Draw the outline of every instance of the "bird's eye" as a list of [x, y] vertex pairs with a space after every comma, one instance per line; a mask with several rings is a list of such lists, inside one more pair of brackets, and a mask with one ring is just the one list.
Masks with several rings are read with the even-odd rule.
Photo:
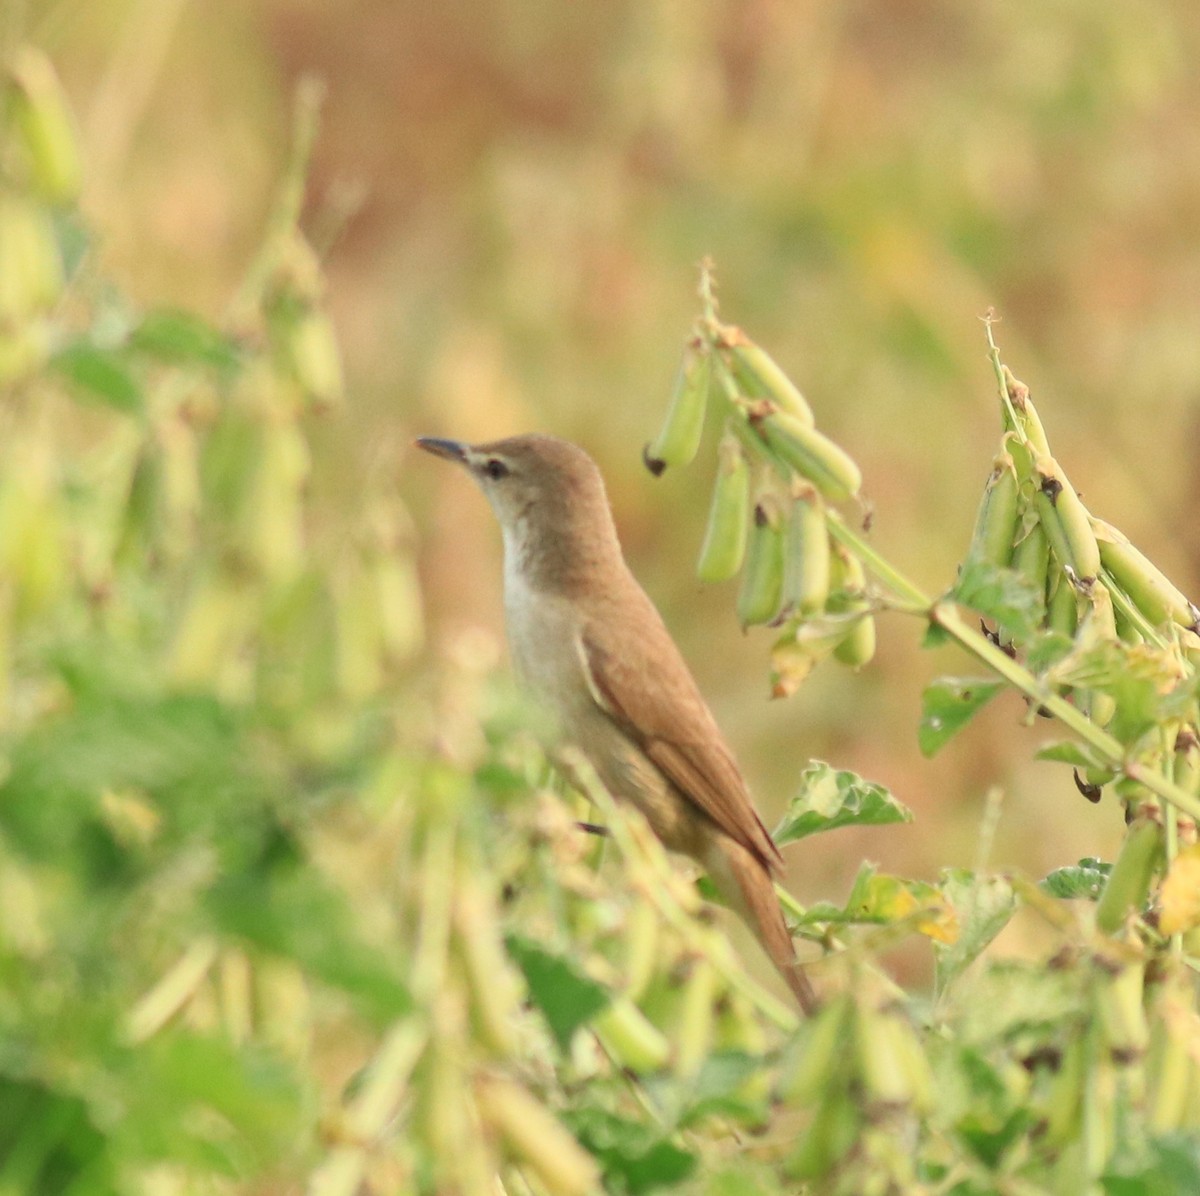
[[488, 459], [484, 466], [484, 471], [489, 478], [493, 480], [498, 480], [505, 477], [509, 474], [509, 468], [503, 461], [494, 457]]

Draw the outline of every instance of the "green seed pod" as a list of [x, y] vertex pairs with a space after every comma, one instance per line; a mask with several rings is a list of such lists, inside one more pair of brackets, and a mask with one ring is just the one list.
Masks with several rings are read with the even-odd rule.
[[502, 946], [499, 924], [490, 895], [466, 867], [460, 868], [456, 884], [454, 916], [455, 946], [466, 980], [472, 1018], [481, 1044], [500, 1058], [515, 1056], [518, 1048], [515, 1030], [520, 999], [516, 978]]
[[1006, 365], [1003, 370], [1007, 392], [1017, 419], [1017, 425], [1015, 429], [1028, 443], [1035, 455], [1049, 456], [1048, 442], [1042, 423], [1030, 396], [1029, 388], [1023, 383], [1016, 379]]
[[591, 1025], [602, 1044], [618, 1065], [637, 1074], [645, 1074], [657, 1071], [665, 1066], [671, 1055], [670, 1044], [663, 1034], [628, 997], [622, 994], [616, 996], [592, 1021]]
[[326, 312], [320, 308], [302, 305], [293, 314], [294, 318], [277, 321], [283, 338], [281, 347], [287, 368], [307, 400], [319, 410], [327, 410], [340, 405], [345, 398], [345, 389], [341, 353], [333, 323]]
[[1088, 1042], [1078, 1034], [1071, 1037], [1063, 1049], [1060, 1064], [1050, 1084], [1045, 1105], [1045, 1131], [1043, 1137], [1048, 1145], [1057, 1147], [1077, 1139], [1081, 1120], [1084, 1094], [1088, 1079]]
[[1161, 828], [1150, 818], [1136, 817], [1127, 830], [1124, 844], [1114, 864], [1096, 907], [1096, 925], [1101, 932], [1111, 935], [1119, 930], [1128, 915], [1141, 909], [1149, 893], [1151, 881], [1161, 855]]
[[664, 423], [656, 439], [644, 449], [643, 458], [648, 469], [657, 476], [668, 466], [683, 466], [689, 464], [697, 453], [702, 436], [711, 380], [711, 352], [706, 343], [691, 339], [687, 344], [675, 377], [670, 401]]
[[749, 398], [765, 397], [809, 427], [813, 427], [815, 422], [811, 408], [801, 393], [782, 369], [764, 349], [747, 339], [730, 347], [729, 353], [730, 369], [740, 393]]
[[737, 604], [738, 617], [743, 629], [751, 625], [768, 623], [776, 617], [781, 607], [784, 567], [784, 543], [782, 514], [775, 495], [765, 492], [756, 504], [750, 533], [746, 564]]
[[[493, 1075], [480, 1075], [475, 1081], [475, 1100], [482, 1119], [497, 1135], [512, 1158], [535, 1173], [545, 1191], [554, 1196], [584, 1196], [600, 1190], [600, 1172], [595, 1160], [545, 1106], [520, 1085], [508, 1079]], [[459, 1143], [446, 1143], [450, 1155], [459, 1148]]]
[[1007, 452], [996, 455], [978, 511], [971, 543], [966, 559], [968, 563], [977, 561], [1000, 567], [1007, 566], [1012, 556], [1018, 521], [1019, 484], [1012, 458]]
[[801, 1024], [785, 1052], [783, 1071], [780, 1080], [780, 1098], [790, 1106], [807, 1106], [820, 1099], [842, 1068], [849, 1041], [851, 1003], [846, 997], [839, 995], [831, 1000], [812, 1018]]
[[785, 552], [784, 603], [789, 610], [802, 617], [815, 614], [823, 610], [829, 593], [831, 576], [831, 549], [824, 505], [818, 492], [811, 487], [806, 487], [795, 497], [788, 521]]
[[826, 498], [832, 501], [844, 501], [857, 493], [861, 485], [861, 472], [851, 457], [834, 442], [796, 417], [780, 410], [771, 413], [755, 421], [755, 426], [771, 451], [781, 462], [814, 484]]
[[876, 622], [873, 615], [866, 613], [854, 621], [849, 632], [834, 649], [834, 657], [841, 663], [853, 669], [862, 668], [872, 660], [876, 649]]
[[1038, 456], [1035, 462], [1035, 501], [1039, 516], [1054, 553], [1062, 566], [1071, 568], [1079, 582], [1097, 578], [1101, 566], [1099, 546], [1086, 509], [1056, 461], [1049, 456]]
[[818, 1180], [832, 1170], [861, 1137], [863, 1125], [860, 1103], [841, 1085], [829, 1087], [823, 1095], [812, 1120], [802, 1134], [793, 1153], [784, 1164], [788, 1177], [803, 1182]]
[[663, 948], [661, 941], [659, 915], [648, 902], [637, 902], [630, 907], [626, 916], [624, 939], [624, 994], [636, 1002], [643, 996], [662, 960]]
[[1178, 787], [1191, 794], [1200, 795], [1200, 735], [1193, 725], [1186, 725], [1177, 732], [1174, 747], [1173, 780]]
[[1019, 573], [1035, 588], [1044, 593], [1046, 589], [1049, 571], [1049, 543], [1040, 522], [1035, 522], [1028, 529], [1024, 535], [1015, 545], [1011, 560], [1011, 567]]
[[722, 438], [718, 451], [718, 467], [705, 535], [697, 567], [697, 573], [701, 580], [708, 582], [727, 580], [737, 573], [745, 556], [748, 528], [750, 481], [748, 464], [740, 444], [732, 434], [728, 433]]
[[6, 99], [6, 105], [27, 154], [30, 181], [41, 197], [55, 203], [73, 200], [79, 192], [82, 174], [75, 124], [66, 95], [50, 61], [40, 50], [26, 44], [17, 51], [10, 65]]
[[29, 318], [52, 307], [60, 297], [64, 284], [62, 260], [50, 214], [41, 206], [27, 197], [11, 192], [0, 191], [0, 322], [19, 325]]
[[1147, 1120], [1150, 1129], [1157, 1134], [1168, 1133], [1182, 1126], [1194, 1064], [1190, 1054], [1190, 1034], [1183, 1032], [1191, 1004], [1190, 993], [1173, 992], [1160, 996], [1158, 1015], [1152, 1019], [1146, 1063], [1148, 1083]]
[[857, 1068], [869, 1110], [885, 1111], [889, 1109], [907, 1107], [913, 1102], [914, 1085], [908, 1070], [907, 1061], [898, 1049], [889, 1025], [891, 1016], [867, 1003], [857, 1006], [855, 1022], [855, 1040]]
[[1068, 577], [1059, 569], [1055, 569], [1048, 580], [1047, 607], [1047, 615], [1046, 624], [1049, 630], [1060, 632], [1070, 638], [1074, 638], [1078, 623], [1078, 597], [1076, 589]]
[[1102, 964], [1097, 968], [1098, 975], [1093, 986], [1101, 1030], [1106, 1045], [1114, 1061], [1121, 1065], [1129, 1065], [1140, 1060], [1145, 1053], [1149, 1042], [1149, 1029], [1144, 1006], [1144, 966], [1139, 962], [1121, 966], [1114, 974]]
[[1196, 611], [1184, 594], [1116, 528], [1106, 522], [1092, 518], [1092, 526], [1099, 544], [1101, 562], [1113, 579], [1151, 623], [1159, 626], [1173, 621], [1182, 627], [1193, 627], [1196, 622]]
[[681, 1079], [692, 1079], [698, 1074], [711, 1050], [715, 1021], [714, 1005], [718, 992], [718, 974], [710, 959], [701, 956], [694, 959], [685, 983], [675, 1042], [674, 1074]]

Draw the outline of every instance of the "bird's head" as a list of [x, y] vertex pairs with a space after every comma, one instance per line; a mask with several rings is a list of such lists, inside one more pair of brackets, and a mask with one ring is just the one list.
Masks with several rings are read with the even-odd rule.
[[482, 490], [503, 528], [506, 549], [522, 567], [569, 575], [590, 560], [616, 549], [616, 536], [601, 474], [587, 452], [566, 440], [539, 434], [528, 434], [475, 445], [453, 440], [422, 437], [415, 442], [419, 448], [462, 465]]

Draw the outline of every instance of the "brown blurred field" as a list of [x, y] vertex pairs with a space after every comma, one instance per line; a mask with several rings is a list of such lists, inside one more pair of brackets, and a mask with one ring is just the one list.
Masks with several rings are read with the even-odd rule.
[[332, 309], [345, 347], [352, 403], [324, 434], [317, 477], [320, 509], [336, 520], [367, 468], [396, 468], [416, 519], [429, 607], [431, 659], [471, 626], [500, 635], [499, 540], [487, 509], [465, 480], [407, 448], [417, 432], [485, 438], [536, 428], [579, 440], [602, 462], [633, 567], [663, 609], [769, 810], [780, 809], [804, 761], [816, 754], [886, 783], [920, 815], [915, 825], [833, 840], [838, 858], [793, 857], [793, 886], [802, 897], [840, 897], [864, 853], [888, 869], [929, 877], [945, 864], [973, 864], [984, 793], [1001, 785], [1006, 804], [991, 862], [1039, 873], [1085, 854], [1110, 855], [1121, 830], [1116, 803], [1087, 807], [1061, 766], [1029, 763], [1041, 729], [1021, 729], [1019, 707], [1008, 699], [931, 763], [914, 746], [922, 682], [938, 672], [971, 669], [965, 660], [919, 653], [920, 628], [896, 615], [882, 620], [879, 659], [860, 676], [826, 665], [790, 703], [766, 701], [766, 636], [738, 633], [731, 589], [703, 589], [694, 578], [712, 459], [655, 482], [640, 466], [640, 445], [655, 432], [680, 343], [695, 312], [695, 262], [707, 253], [717, 261], [724, 314], [773, 351], [809, 395], [820, 423], [863, 464], [878, 549], [931, 591], [952, 581], [999, 431], [980, 315], [994, 304], [1006, 361], [1033, 388], [1056, 454], [1094, 511], [1120, 525], [1186, 588], [1200, 592], [1197, 447], [1200, 434], [1200, 12], [1193, 3], [852, 3], [648, 0], [599, 4], [234, 0], [33, 0], [6, 5], [2, 35], [40, 42], [58, 63], [83, 125], [89, 177], [84, 206], [101, 235], [100, 253], [140, 299], [183, 303], [219, 315], [255, 243], [284, 156], [290, 98], [299, 78], [315, 73], [328, 87], [307, 222], [319, 241], [328, 233]]

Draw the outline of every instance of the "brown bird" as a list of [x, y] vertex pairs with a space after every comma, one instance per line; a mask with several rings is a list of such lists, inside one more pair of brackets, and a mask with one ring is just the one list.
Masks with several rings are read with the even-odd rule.
[[739, 768], [662, 618], [624, 561], [600, 471], [582, 448], [545, 435], [525, 435], [478, 445], [436, 438], [418, 438], [418, 447], [464, 466], [483, 491], [500, 522], [504, 544], [504, 604], [511, 651], [519, 677], [558, 722], [562, 736], [585, 755], [613, 796], [633, 802], [668, 849], [691, 856], [705, 868], [723, 897], [751, 927], [806, 1013], [816, 1007], [814, 990], [799, 966], [772, 882], [783, 860], [754, 806]]

